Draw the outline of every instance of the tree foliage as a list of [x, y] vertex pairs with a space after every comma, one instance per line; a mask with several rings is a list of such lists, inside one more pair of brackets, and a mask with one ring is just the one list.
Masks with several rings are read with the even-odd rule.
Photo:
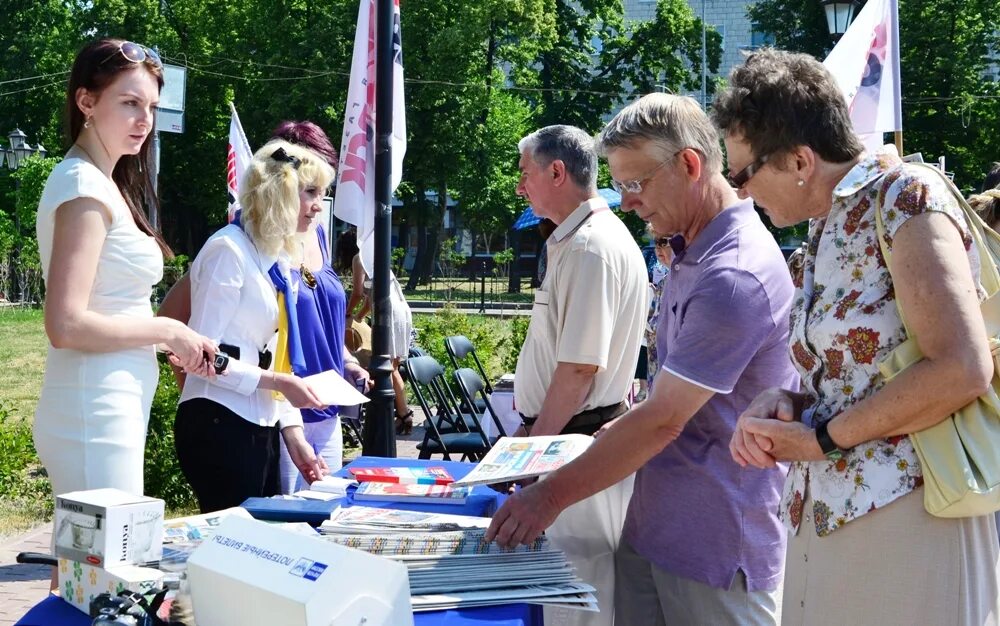
[[[945, 156], [947, 169], [955, 172], [955, 182], [965, 189], [977, 188], [989, 163], [996, 160], [1000, 151], [1000, 85], [997, 81], [996, 66], [1000, 59], [1000, 17], [995, 0], [946, 0], [942, 2], [927, 0], [899, 0], [904, 151], [922, 152], [927, 160]], [[809, 53], [822, 60], [832, 47], [821, 6], [813, 0], [759, 0], [747, 13], [760, 29], [774, 34], [776, 47]]]
[[[505, 247], [504, 234], [524, 204], [514, 196], [517, 174], [517, 140], [538, 126], [569, 122], [595, 133], [609, 114], [637, 94], [653, 90], [683, 91], [698, 86], [701, 27], [684, 0], [660, 0], [654, 22], [628, 23], [620, 0], [401, 0], [408, 136], [403, 185], [398, 194], [405, 206], [395, 216], [403, 231], [418, 230], [418, 268], [411, 280], [431, 269], [447, 198], [459, 201], [462, 224], [475, 230], [485, 248]], [[66, 147], [60, 136], [66, 77], [76, 51], [87, 41], [100, 36], [116, 36], [157, 47], [165, 62], [187, 67], [185, 133], [161, 133], [161, 222], [169, 242], [179, 251], [192, 255], [225, 217], [225, 149], [228, 134], [229, 100], [235, 103], [252, 147], [259, 147], [282, 119], [311, 119], [327, 130], [336, 145], [339, 141], [359, 0], [246, 0], [236, 3], [225, 0], [6, 0], [0, 8], [0, 134], [20, 126], [33, 146], [41, 141], [53, 154]], [[0, 241], [14, 219], [14, 206], [0, 205]], [[720, 37], [712, 32], [707, 56], [714, 72], [720, 56]], [[7, 196], [10, 180], [0, 175], [0, 198]]]

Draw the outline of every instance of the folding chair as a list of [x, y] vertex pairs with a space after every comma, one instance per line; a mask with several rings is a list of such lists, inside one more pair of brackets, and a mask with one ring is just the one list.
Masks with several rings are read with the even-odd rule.
[[477, 355], [474, 347], [472, 343], [467, 337], [460, 335], [446, 337], [444, 341], [446, 350], [452, 363], [453, 367], [457, 370], [465, 366], [461, 363], [469, 356], [471, 356], [482, 380], [485, 382], [485, 390], [487, 394], [493, 394], [493, 388], [482, 364]]
[[[471, 341], [467, 337], [460, 335], [446, 337], [444, 340], [446, 350], [455, 371], [466, 366], [462, 363], [471, 355], [474, 364], [478, 370], [480, 378], [484, 381], [487, 394], [493, 394], [493, 389]], [[486, 410], [486, 406], [481, 399], [474, 400], [474, 410], [481, 415]], [[463, 406], [467, 411], [469, 408]]]
[[432, 356], [409, 358], [404, 365], [407, 370], [409, 383], [424, 415], [425, 434], [422, 442], [417, 445], [420, 459], [428, 459], [435, 454], [442, 454], [445, 460], [451, 460], [451, 454], [462, 454], [462, 459], [479, 460], [490, 449], [490, 443], [483, 433], [478, 418], [474, 413], [463, 416], [447, 385], [444, 376], [445, 370]]
[[476, 406], [479, 402], [484, 405], [486, 412], [477, 413], [480, 425], [484, 422], [485, 413], [488, 412], [496, 429], [497, 436], [486, 437], [491, 446], [501, 437], [506, 437], [507, 435], [498, 415], [490, 403], [486, 391], [486, 383], [472, 368], [459, 368], [453, 372], [460, 391], [468, 406]]
[[363, 444], [363, 435], [364, 405], [359, 405], [348, 407], [341, 407], [340, 412], [340, 417], [345, 445], [352, 447], [361, 447]]

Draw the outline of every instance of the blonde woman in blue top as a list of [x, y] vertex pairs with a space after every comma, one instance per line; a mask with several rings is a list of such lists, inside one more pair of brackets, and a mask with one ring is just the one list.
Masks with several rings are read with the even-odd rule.
[[289, 409], [270, 392], [277, 391], [295, 407], [316, 409], [323, 406], [310, 386], [296, 375], [272, 371], [279, 312], [275, 289], [267, 272], [275, 262], [296, 253], [298, 243], [295, 237], [300, 218], [300, 193], [310, 188], [325, 188], [333, 179], [333, 169], [314, 153], [284, 141], [270, 141], [254, 155], [245, 177], [245, 188], [240, 198], [243, 209], [241, 223], [226, 226], [208, 240], [191, 267], [191, 325], [219, 343], [219, 349], [231, 356], [227, 373], [212, 380], [192, 375], [185, 382], [175, 424], [176, 446], [182, 469], [195, 492], [203, 513], [238, 505], [248, 497], [278, 494], [279, 430], [299, 468], [313, 481], [327, 469], [304, 440], [301, 414]]

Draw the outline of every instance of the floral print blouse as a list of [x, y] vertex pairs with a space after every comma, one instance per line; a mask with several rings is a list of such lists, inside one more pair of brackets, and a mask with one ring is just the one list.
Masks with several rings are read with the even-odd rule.
[[[790, 319], [790, 345], [793, 361], [801, 376], [801, 390], [814, 400], [802, 417], [804, 423], [811, 426], [831, 419], [850, 406], [876, 393], [884, 383], [877, 365], [907, 337], [898, 313], [892, 281], [877, 239], [875, 216], [880, 189], [885, 188], [882, 208], [887, 247], [891, 252], [894, 233], [911, 217], [933, 210], [949, 215], [960, 231], [970, 258], [970, 268], [978, 284], [979, 260], [960, 207], [940, 177], [915, 167], [902, 165], [894, 146], [889, 145], [864, 156], [834, 189], [832, 209], [826, 218], [813, 220], [801, 264], [792, 271], [796, 292]], [[786, 480], [779, 515], [794, 534], [799, 529], [807, 490], [811, 498], [817, 535], [824, 536], [868, 512], [884, 506], [922, 485], [921, 466], [908, 436], [898, 436], [859, 444], [839, 461], [793, 462]]]

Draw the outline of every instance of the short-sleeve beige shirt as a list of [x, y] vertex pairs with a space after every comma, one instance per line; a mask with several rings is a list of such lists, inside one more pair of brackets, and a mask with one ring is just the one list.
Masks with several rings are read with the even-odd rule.
[[529, 329], [518, 360], [515, 376], [515, 402], [518, 411], [527, 416], [538, 416], [547, 393], [558, 362], [597, 365], [598, 371], [580, 411], [617, 404], [626, 398], [634, 377], [648, 306], [647, 274], [641, 252], [629, 231], [602, 198], [592, 198], [578, 207], [553, 233], [547, 241], [547, 271], [542, 284], [536, 292]]

